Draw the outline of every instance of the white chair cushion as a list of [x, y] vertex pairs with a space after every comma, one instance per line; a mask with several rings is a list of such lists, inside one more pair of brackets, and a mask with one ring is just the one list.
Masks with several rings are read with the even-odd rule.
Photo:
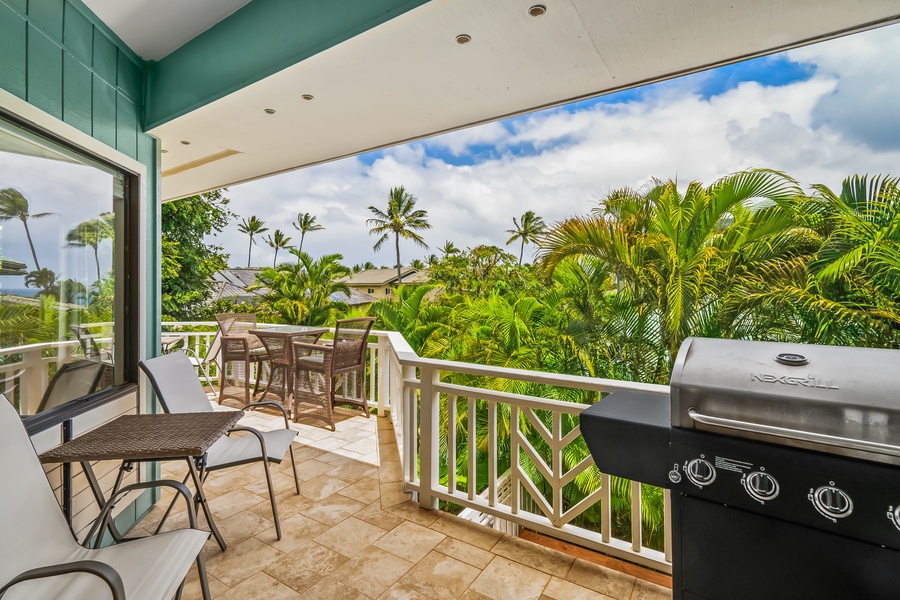
[[[169, 532], [92, 551], [79, 546], [62, 557], [48, 551], [45, 564], [86, 560], [96, 560], [112, 566], [122, 578], [127, 600], [168, 600], [172, 598], [209, 536], [208, 532], [188, 529]], [[73, 574], [20, 583], [9, 590], [2, 600], [28, 600], [43, 599], [76, 600], [104, 600], [112, 597], [108, 587], [100, 578], [87, 574]], [[35, 543], [40, 544], [41, 539], [35, 539]]]
[[[208, 449], [207, 468], [216, 469], [261, 459], [261, 451], [258, 438], [248, 432], [239, 432], [228, 436], [223, 436]], [[270, 431], [261, 432], [265, 441], [267, 454], [270, 461], [281, 462], [297, 435], [296, 431], [288, 429], [278, 429]]]

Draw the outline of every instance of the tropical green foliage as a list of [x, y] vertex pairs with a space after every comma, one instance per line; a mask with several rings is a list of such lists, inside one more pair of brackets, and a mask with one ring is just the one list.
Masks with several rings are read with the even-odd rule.
[[223, 196], [222, 189], [162, 204], [162, 313], [177, 320], [192, 318], [199, 306], [208, 300], [212, 292], [211, 276], [227, 266], [228, 255], [224, 253], [222, 247], [204, 242], [207, 236], [221, 232], [234, 216], [229, 209], [229, 200]]
[[332, 295], [340, 292], [349, 295], [350, 291], [347, 285], [339, 280], [349, 274], [349, 269], [339, 263], [344, 258], [339, 254], [330, 254], [314, 259], [307, 253], [292, 249], [291, 252], [298, 258], [297, 263], [283, 263], [275, 268], [266, 268], [258, 275], [257, 284], [252, 288], [264, 290], [263, 304], [277, 314], [276, 322], [300, 325], [322, 325], [333, 324], [337, 317], [348, 308], [346, 304], [333, 299]]

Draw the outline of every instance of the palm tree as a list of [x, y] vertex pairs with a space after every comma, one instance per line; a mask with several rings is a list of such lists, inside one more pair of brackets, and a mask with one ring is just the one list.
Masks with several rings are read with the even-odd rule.
[[826, 344], [883, 347], [896, 347], [900, 315], [900, 178], [853, 176], [844, 180], [839, 194], [822, 185], [813, 185], [813, 195], [799, 199], [795, 209], [795, 221], [811, 236], [806, 251], [780, 265], [750, 273], [732, 303], [740, 309], [739, 302], [755, 307], [763, 315], [782, 315], [791, 320], [792, 332], [798, 341]]
[[275, 267], [277, 262], [277, 254], [279, 249], [288, 248], [292, 248], [289, 244], [291, 240], [291, 237], [286, 237], [282, 231], [277, 228], [272, 235], [264, 238], [264, 239], [270, 247], [274, 248], [275, 254], [273, 261], [273, 267]]
[[424, 241], [415, 231], [432, 228], [427, 219], [427, 210], [415, 210], [416, 198], [402, 186], [390, 189], [387, 211], [383, 211], [374, 206], [367, 207], [375, 216], [367, 220], [367, 225], [372, 226], [369, 233], [381, 236], [373, 247], [375, 251], [379, 250], [392, 232], [395, 238], [396, 264], [399, 285], [401, 281], [401, 267], [399, 243], [400, 238], [408, 239], [427, 250], [428, 246]]
[[614, 190], [589, 217], [574, 217], [560, 224], [544, 236], [542, 252], [548, 274], [568, 258], [593, 258], [605, 265], [615, 278], [617, 288], [641, 320], [623, 329], [641, 333], [642, 340], [635, 341], [643, 348], [650, 339], [659, 350], [654, 373], [648, 375], [649, 381], [668, 381], [671, 365], [683, 340], [688, 336], [729, 337], [736, 327], [755, 322], [757, 331], [743, 333], [748, 337], [764, 337], [768, 315], [756, 313], [763, 319], [748, 319], [745, 310], [720, 310], [734, 302], [729, 297], [742, 294], [741, 286], [752, 274], [769, 271], [791, 260], [809, 244], [809, 232], [796, 226], [792, 206], [801, 193], [798, 183], [782, 173], [766, 170], [751, 170], [730, 175], [706, 187], [692, 181], [682, 194], [675, 181], [653, 181], [642, 190]]
[[48, 212], [29, 214], [29, 202], [24, 198], [20, 192], [13, 188], [0, 189], [0, 221], [4, 221], [16, 218], [22, 222], [25, 229], [26, 235], [35, 265], [35, 270], [40, 272], [41, 268], [35, 250], [28, 225], [28, 218], [34, 219], [41, 218], [54, 214], [55, 213]]
[[346, 303], [334, 301], [330, 296], [341, 291], [349, 297], [350, 289], [342, 280], [351, 271], [339, 262], [344, 258], [339, 254], [329, 254], [314, 260], [309, 254], [293, 249], [289, 251], [299, 259], [297, 264], [284, 263], [275, 268], [266, 268], [257, 276], [257, 284], [248, 289], [266, 288], [267, 292], [264, 297], [264, 302], [273, 308], [284, 322], [294, 324], [322, 325], [330, 323], [341, 313], [347, 310]]
[[456, 247], [452, 241], [447, 240], [442, 247], [438, 249], [443, 255], [445, 258], [451, 255], [461, 253], [460, 249]]
[[57, 276], [54, 271], [47, 268], [42, 268], [30, 272], [25, 275], [25, 283], [26, 287], [39, 288], [46, 294], [50, 293], [57, 281]]
[[69, 247], [88, 247], [92, 248], [95, 260], [98, 282], [101, 278], [98, 250], [101, 242], [106, 239], [110, 239], [114, 236], [113, 217], [112, 213], [104, 213], [98, 218], [80, 223], [73, 229], [68, 232], [66, 239]]
[[532, 243], [536, 242], [545, 229], [545, 224], [542, 218], [538, 216], [532, 211], [527, 211], [522, 216], [519, 223], [513, 216], [514, 229], [506, 230], [507, 233], [514, 234], [507, 240], [506, 246], [517, 240], [521, 240], [519, 263], [520, 266], [523, 260], [524, 246], [527, 243]]
[[248, 261], [247, 266], [249, 269], [251, 258], [252, 246], [256, 243], [253, 238], [257, 234], [261, 234], [266, 231], [268, 231], [268, 228], [264, 227], [264, 221], [260, 220], [257, 216], [252, 215], [249, 220], [245, 219], [242, 219], [242, 223], [238, 225], [238, 229], [241, 233], [248, 234], [250, 241], [248, 251]]
[[449, 307], [426, 301], [426, 296], [435, 286], [431, 285], [413, 286], [400, 285], [395, 296], [379, 300], [370, 307], [371, 314], [378, 316], [383, 324], [381, 328], [402, 333], [404, 338], [418, 354], [424, 354], [424, 347], [429, 338], [442, 327]]
[[410, 262], [410, 266], [413, 268], [418, 269], [420, 270], [425, 269], [425, 263], [420, 259], [415, 259]]
[[313, 215], [307, 212], [308, 213], [298, 213], [296, 222], [292, 223], [295, 229], [301, 232], [301, 240], [297, 251], [302, 251], [303, 241], [307, 232], [324, 230], [323, 226], [315, 223], [317, 217]]

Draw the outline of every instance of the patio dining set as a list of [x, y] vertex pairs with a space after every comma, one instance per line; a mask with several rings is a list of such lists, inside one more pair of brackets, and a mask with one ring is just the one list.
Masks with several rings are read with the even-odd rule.
[[[263, 372], [268, 371], [267, 382], [260, 399], [265, 400], [270, 394], [277, 397], [293, 418], [308, 417], [323, 421], [335, 430], [333, 411], [334, 405], [343, 404], [358, 407], [368, 417], [365, 380], [368, 337], [374, 322], [373, 318], [339, 320], [336, 325], [333, 342], [325, 343], [321, 339], [329, 330], [321, 327], [288, 326], [275, 328], [258, 326], [254, 313], [230, 313], [216, 315], [219, 331], [207, 351], [207, 370], [201, 373], [209, 381], [208, 364], [210, 355], [219, 357], [219, 404], [228, 397], [246, 404], [250, 403], [251, 364], [256, 366], [256, 380], [253, 387], [253, 396], [258, 395]], [[243, 375], [239, 385], [237, 375]], [[229, 377], [234, 384], [229, 387]]]
[[[0, 537], [16, 541], [14, 556], [0, 549], [0, 597], [6, 599], [47, 597], [180, 598], [185, 576], [193, 561], [197, 563], [203, 598], [210, 599], [201, 548], [211, 534], [223, 552], [228, 547], [215, 523], [202, 486], [210, 472], [261, 461], [265, 474], [277, 538], [283, 538], [269, 463], [281, 463], [289, 453], [296, 493], [301, 493], [292, 444], [297, 434], [288, 421], [308, 416], [324, 421], [334, 431], [333, 405], [346, 403], [359, 407], [368, 418], [365, 390], [367, 342], [374, 318], [339, 320], [331, 342], [321, 340], [328, 329], [301, 327], [261, 328], [252, 313], [216, 315], [220, 328], [203, 359], [176, 350], [138, 363], [153, 387], [164, 414], [123, 415], [37, 456], [12, 405], [0, 394], [0, 434], [10, 442], [0, 460], [0, 473], [5, 483], [0, 503], [5, 515], [31, 515], [30, 519], [5, 519], [0, 527]], [[76, 542], [37, 460], [45, 464], [79, 463], [101, 512], [81, 545]], [[111, 516], [116, 503], [128, 492], [166, 486], [176, 491], [152, 537], [130, 540], [119, 533]], [[164, 480], [122, 485], [137, 463], [159, 460], [185, 460], [189, 471], [181, 482]], [[237, 425], [244, 410], [271, 408], [283, 415], [285, 428], [263, 431]], [[214, 411], [198, 374], [211, 386], [208, 364], [218, 360], [219, 404], [228, 397], [242, 401], [242, 410]], [[111, 491], [105, 496], [91, 465], [102, 459], [122, 462]], [[190, 529], [160, 533], [179, 498], [187, 503]], [[61, 380], [98, 382], [97, 375], [73, 368], [60, 371], [50, 387], [58, 389], [72, 385]], [[257, 367], [253, 396], [258, 395], [263, 367], [268, 371], [267, 382], [259, 401], [250, 401], [251, 364]], [[209, 532], [199, 530], [195, 509], [204, 513]], [[50, 556], [43, 549], [47, 540], [56, 540]], [[237, 386], [244, 394], [226, 394]], [[34, 535], [34, 525], [39, 522], [41, 531]], [[102, 548], [104, 541], [117, 542]], [[279, 401], [265, 400], [271, 394]], [[186, 486], [193, 484], [193, 496]]]

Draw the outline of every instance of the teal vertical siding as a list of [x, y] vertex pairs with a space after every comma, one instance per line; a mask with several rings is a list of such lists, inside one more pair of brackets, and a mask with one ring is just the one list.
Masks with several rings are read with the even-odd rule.
[[119, 40], [78, 0], [0, 0], [0, 87], [10, 92], [134, 159], [138, 159], [138, 138], [145, 135], [141, 129], [141, 122], [144, 114], [143, 91], [147, 65]]

